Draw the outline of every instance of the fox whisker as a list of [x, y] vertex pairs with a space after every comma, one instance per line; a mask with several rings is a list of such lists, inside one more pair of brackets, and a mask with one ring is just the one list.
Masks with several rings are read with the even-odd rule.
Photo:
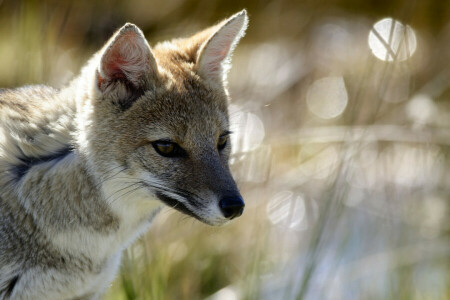
[[[244, 204], [227, 164], [229, 157], [228, 95], [225, 82], [232, 52], [246, 30], [248, 18], [244, 10], [193, 37], [155, 46], [153, 52], [143, 33], [136, 25], [128, 23], [118, 30], [67, 86], [57, 89], [44, 85], [35, 85], [14, 89], [0, 89], [0, 295], [16, 299], [61, 299], [100, 298], [117, 271], [122, 251], [141, 235], [152, 218], [166, 205], [207, 224], [218, 225], [241, 214]], [[177, 139], [187, 127], [190, 131], [178, 145]]]

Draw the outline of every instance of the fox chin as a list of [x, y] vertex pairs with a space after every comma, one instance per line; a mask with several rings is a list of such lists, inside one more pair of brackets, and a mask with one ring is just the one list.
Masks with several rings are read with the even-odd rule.
[[243, 10], [227, 19], [190, 37], [171, 40], [150, 47], [140, 29], [135, 25], [127, 23], [115, 33], [99, 52], [92, 57], [76, 78], [65, 87], [59, 90], [42, 85], [0, 90], [0, 299], [99, 299], [116, 275], [123, 250], [147, 229], [152, 219], [165, 205], [210, 225], [222, 225], [242, 215], [245, 204], [227, 165], [231, 150], [228, 109], [227, 75], [233, 51], [244, 34], [248, 24], [247, 12]]

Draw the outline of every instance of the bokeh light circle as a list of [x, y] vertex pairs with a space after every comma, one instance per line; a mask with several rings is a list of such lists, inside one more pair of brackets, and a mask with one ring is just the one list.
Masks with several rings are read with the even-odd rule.
[[308, 109], [317, 116], [323, 119], [329, 119], [336, 118], [344, 112], [348, 102], [348, 96], [343, 77], [326, 77], [315, 81], [309, 88], [306, 97]]
[[369, 46], [374, 56], [383, 61], [403, 61], [411, 57], [417, 49], [417, 42], [415, 32], [411, 27], [391, 18], [385, 18], [375, 23], [369, 34], [368, 41]]

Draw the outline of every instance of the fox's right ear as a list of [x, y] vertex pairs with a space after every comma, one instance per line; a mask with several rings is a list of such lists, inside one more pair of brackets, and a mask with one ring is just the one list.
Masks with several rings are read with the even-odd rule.
[[127, 23], [122, 28], [117, 31], [104, 47], [101, 56], [96, 78], [98, 87], [103, 93], [109, 85], [116, 81], [122, 81], [127, 87], [136, 88], [142, 88], [145, 83], [157, 74], [157, 66], [156, 61], [146, 40], [141, 30], [134, 24]]

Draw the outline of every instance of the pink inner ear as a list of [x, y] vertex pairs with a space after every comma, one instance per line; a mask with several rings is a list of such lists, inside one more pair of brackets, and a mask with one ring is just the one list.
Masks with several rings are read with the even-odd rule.
[[218, 48], [214, 49], [211, 51], [211, 55], [215, 57], [220, 61], [224, 59], [229, 50], [229, 46], [223, 48], [222, 49]]
[[230, 44], [227, 45], [221, 48], [217, 47], [215, 48], [209, 49], [209, 53], [206, 54], [211, 57], [211, 61], [207, 62], [207, 67], [208, 72], [213, 73], [219, 73], [221, 69], [221, 63], [226, 57], [228, 53], [230, 48]]
[[130, 32], [126, 32], [122, 34], [116, 39], [111, 47], [107, 51], [102, 61], [102, 69], [105, 75], [109, 80], [114, 79], [127, 79], [127, 76], [131, 76], [130, 80], [133, 81], [144, 72], [147, 65], [148, 59], [145, 49], [147, 45], [142, 43], [141, 38], [138, 33], [132, 31]]
[[107, 62], [105, 62], [103, 67], [108, 78], [113, 79], [125, 79], [126, 77], [123, 71], [123, 66], [127, 64], [128, 62], [119, 54], [121, 53], [115, 53], [119, 51], [112, 50], [114, 51], [109, 58]]
[[[205, 35], [210, 34], [210, 38], [203, 42], [198, 54], [196, 67], [199, 75], [206, 79], [220, 83], [225, 83], [228, 71], [230, 67], [232, 51], [244, 34], [248, 23], [248, 20], [245, 9], [220, 24], [205, 31]], [[211, 34], [214, 30], [215, 32]]]

